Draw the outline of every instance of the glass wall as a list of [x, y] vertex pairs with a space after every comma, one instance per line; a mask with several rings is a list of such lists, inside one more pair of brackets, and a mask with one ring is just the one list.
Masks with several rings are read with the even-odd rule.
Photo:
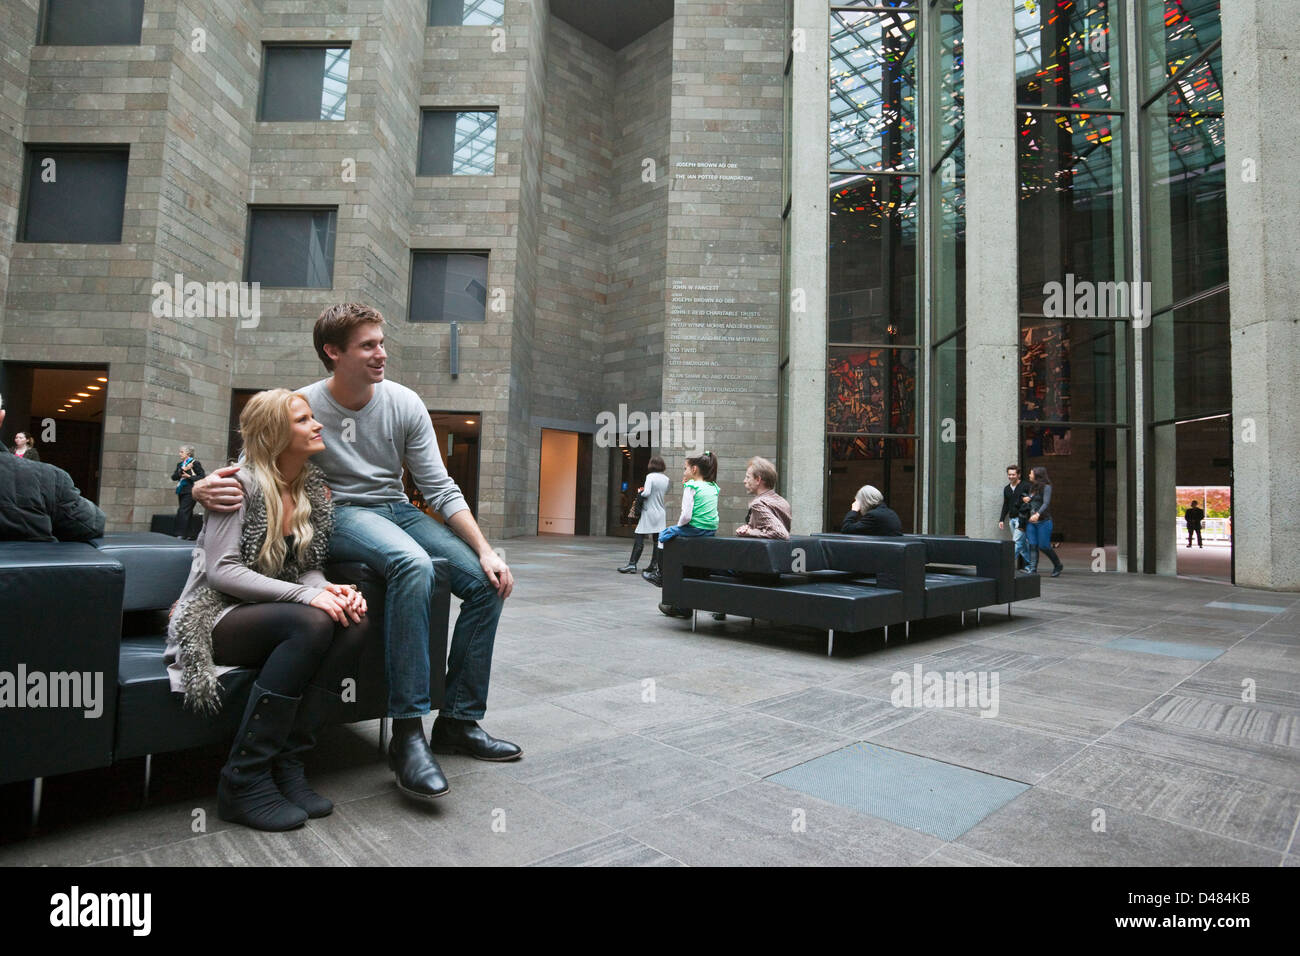
[[[1138, 13], [1142, 54], [1139, 121], [1142, 135], [1144, 260], [1150, 283], [1152, 316], [1146, 335], [1146, 393], [1155, 479], [1147, 487], [1146, 564], [1169, 566], [1172, 550], [1181, 557], [1178, 486], [1231, 486], [1232, 444], [1230, 417], [1232, 407], [1225, 150], [1225, 128], [1219, 0], [1140, 0]], [[1247, 181], [1258, 173], [1247, 163], [1237, 174]], [[1230, 577], [1230, 555], [1223, 560], [1221, 576]], [[1199, 564], [1197, 573], [1209, 573]]]
[[917, 528], [917, 376], [920, 371], [918, 331], [919, 187], [917, 108], [919, 6], [914, 4], [884, 3], [831, 6], [829, 54], [829, 138], [830, 192], [829, 207], [827, 403], [826, 422], [829, 479], [826, 491], [826, 527], [837, 528], [858, 487], [873, 483], [900, 516], [905, 532]]
[[1116, 0], [1089, 0], [1068, 4], [1045, 4], [1036, 0], [1014, 0], [1019, 192], [1018, 217], [1018, 268], [1020, 323], [1020, 425], [1023, 467], [1047, 466], [1054, 485], [1054, 534], [1065, 541], [1098, 546], [1118, 543], [1121, 496], [1126, 494], [1130, 415], [1128, 395], [1132, 321], [1146, 304], [1129, 281], [1128, 203], [1123, 150], [1124, 102], [1122, 14]]
[[932, 0], [925, 19], [930, 70], [929, 90], [930, 172], [930, 359], [932, 415], [927, 426], [931, 467], [931, 533], [964, 534], [965, 526], [966, 413], [965, 334], [966, 237], [964, 139], [964, 65], [962, 0]]

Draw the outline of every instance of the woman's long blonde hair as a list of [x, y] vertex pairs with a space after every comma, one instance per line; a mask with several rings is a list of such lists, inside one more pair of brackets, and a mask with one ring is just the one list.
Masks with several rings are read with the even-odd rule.
[[307, 469], [303, 469], [292, 481], [285, 481], [278, 468], [277, 458], [289, 446], [292, 436], [292, 404], [295, 398], [307, 399], [284, 388], [277, 388], [259, 392], [250, 399], [241, 413], [239, 430], [243, 440], [244, 468], [250, 471], [264, 498], [267, 522], [266, 536], [258, 552], [255, 571], [271, 576], [278, 575], [283, 567], [287, 551], [281, 532], [284, 515], [280, 489], [287, 488], [293, 501], [290, 528], [294, 538], [296, 554], [299, 562], [305, 560], [313, 535], [311, 520], [312, 508], [305, 489]]

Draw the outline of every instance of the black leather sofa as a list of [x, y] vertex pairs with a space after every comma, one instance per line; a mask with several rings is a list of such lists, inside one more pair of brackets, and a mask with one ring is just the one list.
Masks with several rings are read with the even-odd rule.
[[[166, 535], [144, 534], [108, 535], [89, 544], [0, 542], [0, 682], [4, 672], [101, 675], [100, 714], [90, 718], [79, 708], [0, 706], [0, 784], [30, 779], [38, 781], [34, 812], [39, 804], [39, 778], [105, 766], [119, 760], [196, 747], [231, 739], [257, 672], [239, 667], [221, 677], [226, 696], [221, 713], [212, 719], [185, 711], [180, 696], [172, 693], [163, 657], [168, 610], [179, 595], [191, 567], [193, 544]], [[325, 574], [332, 581], [359, 585], [376, 620], [375, 637], [361, 651], [354, 702], [338, 703], [332, 720], [341, 723], [385, 717], [388, 705], [382, 632], [384, 582], [361, 563], [327, 566]], [[450, 595], [446, 560], [434, 559], [436, 580], [430, 616], [431, 699], [436, 709], [443, 700]], [[151, 761], [146, 758], [146, 793]]]
[[1006, 604], [1010, 617], [1013, 602], [1040, 597], [1040, 578], [1036, 575], [1015, 571], [1014, 543], [1000, 539], [974, 539], [961, 536], [931, 535], [905, 535], [901, 537], [880, 537], [829, 533], [814, 536], [823, 541], [919, 542], [925, 546], [925, 605], [922, 617], [927, 619], [953, 614], [961, 615], [970, 610], [976, 611], [977, 621], [982, 607]]
[[965, 612], [1007, 602], [1038, 596], [1038, 578], [1015, 573], [1012, 542], [937, 536], [874, 537], [826, 534], [793, 537], [787, 541], [741, 538], [676, 538], [664, 547], [663, 601], [676, 606], [827, 629], [827, 652], [832, 654], [835, 631], [857, 632], [881, 627], [902, 624], [908, 632], [912, 621], [959, 614], [965, 624]]

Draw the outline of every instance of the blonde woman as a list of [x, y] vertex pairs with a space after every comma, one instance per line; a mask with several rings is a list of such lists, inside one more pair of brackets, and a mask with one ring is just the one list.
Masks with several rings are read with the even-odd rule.
[[364, 598], [353, 586], [330, 584], [322, 574], [334, 520], [329, 491], [321, 472], [307, 461], [324, 448], [322, 429], [304, 398], [285, 389], [274, 389], [253, 395], [239, 418], [245, 453], [238, 475], [245, 501], [236, 512], [207, 512], [190, 576], [169, 623], [167, 656], [173, 691], [183, 693], [188, 708], [211, 713], [222, 706], [219, 676], [235, 667], [261, 667], [218, 787], [219, 817], [262, 830], [288, 830], [332, 811], [333, 804], [307, 786], [300, 756], [311, 748], [330, 701], [355, 658], [369, 626]]

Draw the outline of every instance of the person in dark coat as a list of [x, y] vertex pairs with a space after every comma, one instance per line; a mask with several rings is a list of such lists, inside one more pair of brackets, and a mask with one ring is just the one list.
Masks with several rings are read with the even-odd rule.
[[188, 538], [190, 521], [194, 506], [192, 491], [194, 483], [205, 476], [204, 469], [194, 456], [195, 450], [193, 445], [183, 445], [180, 450], [181, 457], [170, 479], [178, 483], [175, 490], [178, 497], [178, 509], [173, 528], [173, 536], [180, 538]]
[[1205, 515], [1203, 509], [1198, 507], [1198, 502], [1193, 500], [1190, 507], [1185, 512], [1185, 523], [1188, 537], [1187, 542], [1187, 548], [1192, 548], [1192, 537], [1194, 532], [1198, 547], [1203, 548], [1201, 532]]
[[[49, 541], [88, 541], [104, 534], [106, 517], [96, 505], [82, 497], [67, 472], [53, 465], [32, 460], [22, 456], [0, 454], [0, 540]], [[0, 425], [6, 417], [0, 397]]]
[[858, 490], [850, 510], [846, 513], [840, 528], [840, 533], [885, 536], [902, 536], [901, 520], [897, 514], [883, 503], [883, 496], [879, 490], [870, 485], [864, 485]]

